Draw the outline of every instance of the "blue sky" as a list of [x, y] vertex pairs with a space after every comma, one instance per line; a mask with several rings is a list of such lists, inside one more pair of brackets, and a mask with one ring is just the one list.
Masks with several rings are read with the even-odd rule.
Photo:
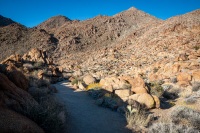
[[40, 23], [53, 16], [59, 15], [63, 15], [73, 20], [76, 19], [83, 20], [91, 18], [97, 16], [98, 14], [111, 16], [122, 11], [127, 9], [133, 6], [150, 14], [157, 17], [162, 19], [166, 19], [173, 16], [183, 14], [200, 8], [200, 0], [0, 0], [0, 15], [10, 18], [26, 26], [31, 27], [35, 26]]

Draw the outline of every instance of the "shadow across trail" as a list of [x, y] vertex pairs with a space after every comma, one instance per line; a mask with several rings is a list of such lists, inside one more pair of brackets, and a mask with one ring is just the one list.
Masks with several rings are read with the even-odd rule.
[[62, 82], [55, 84], [56, 88], [57, 88], [58, 92], [56, 95], [59, 100], [66, 106], [66, 109], [68, 113], [67, 124], [65, 132], [68, 133], [131, 133], [131, 131], [130, 130], [126, 128], [126, 121], [124, 116], [107, 108], [100, 107], [95, 104], [95, 100], [90, 97], [87, 92], [81, 91], [77, 92], [71, 88], [67, 82]]

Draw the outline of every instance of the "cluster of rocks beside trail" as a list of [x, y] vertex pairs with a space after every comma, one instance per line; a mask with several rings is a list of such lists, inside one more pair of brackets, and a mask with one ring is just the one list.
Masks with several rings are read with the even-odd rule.
[[23, 72], [26, 76], [28, 75], [32, 75], [36, 77], [34, 78], [50, 81], [48, 82], [53, 83], [64, 80], [63, 71], [63, 70], [53, 63], [53, 59], [48, 56], [48, 52], [44, 51], [45, 50], [40, 50], [36, 48], [33, 48], [28, 52], [23, 55], [22, 56], [18, 54], [12, 55], [3, 61], [1, 63], [7, 66], [7, 68], [14, 70], [18, 70]]
[[17, 54], [13, 55], [1, 62], [0, 67], [0, 119], [1, 117], [0, 126], [0, 132], [33, 132], [44, 133], [44, 127], [41, 128], [41, 125], [37, 125], [37, 117], [39, 118], [41, 116], [33, 116], [36, 115], [40, 115], [36, 112], [43, 108], [40, 104], [39, 99], [57, 92], [57, 89], [50, 83], [55, 83], [64, 80], [62, 73], [64, 73], [63, 70], [54, 65], [52, 59], [48, 57], [48, 53], [46, 51], [35, 48], [26, 53], [22, 56]]
[[[148, 86], [149, 83], [156, 83], [161, 82], [160, 86], [164, 86], [163, 89], [165, 89], [165, 86], [172, 86], [175, 88], [182, 88], [183, 93], [186, 90], [192, 92], [192, 88], [193, 84], [200, 82], [200, 49], [197, 50], [193, 50], [190, 52], [179, 54], [172, 60], [164, 59], [161, 61], [156, 62], [151, 65], [143, 67], [139, 67], [134, 69], [134, 67], [128, 68], [127, 69], [127, 65], [119, 66], [119, 60], [114, 61], [110, 60], [110, 68], [109, 64], [105, 64], [99, 65], [98, 60], [93, 60], [93, 65], [87, 68], [81, 67], [73, 68], [67, 67], [68, 70], [75, 69], [75, 71], [69, 76], [74, 77], [79, 79], [83, 79], [89, 76], [84, 76], [90, 74], [90, 79], [94, 78], [101, 84], [103, 89], [110, 92], [115, 94], [125, 101], [128, 101], [128, 99], [136, 100], [140, 103], [144, 104], [149, 108], [155, 108], [153, 107], [160, 108], [160, 102], [159, 97], [151, 93], [151, 87]], [[86, 88], [89, 83], [83, 84], [76, 86], [82, 89]], [[110, 51], [116, 53], [117, 56], [117, 51]], [[93, 83], [93, 79], [92, 82]]]
[[5, 66], [1, 64], [0, 67], [0, 117], [1, 119], [0, 124], [0, 128], [1, 132], [33, 132], [44, 133], [43, 129], [37, 125], [37, 124], [25, 116], [20, 113], [24, 111], [26, 111], [28, 108], [32, 108], [38, 106], [38, 104], [27, 91], [28, 91], [28, 80], [20, 71], [14, 70], [10, 70], [10, 68]]

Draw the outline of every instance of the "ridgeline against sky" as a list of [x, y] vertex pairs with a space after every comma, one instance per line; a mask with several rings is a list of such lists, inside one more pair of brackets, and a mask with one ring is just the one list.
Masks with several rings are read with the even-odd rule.
[[122, 11], [126, 10], [131, 7], [135, 7], [161, 19], [166, 19], [170, 17], [183, 14], [200, 8], [200, 0], [76, 0], [72, 1], [60, 0], [59, 1], [53, 0], [36, 0], [32, 1], [24, 0], [0, 0], [0, 14], [9, 18], [12, 18], [13, 20], [25, 25], [26, 26], [31, 27], [35, 26], [53, 16], [63, 15], [73, 20], [77, 19], [80, 20], [85, 20], [94, 17], [98, 15], [106, 15], [111, 16]]

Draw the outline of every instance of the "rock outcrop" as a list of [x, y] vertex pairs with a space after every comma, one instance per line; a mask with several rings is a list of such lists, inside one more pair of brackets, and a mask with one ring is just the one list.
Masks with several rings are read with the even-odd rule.
[[20, 112], [26, 109], [26, 108], [30, 108], [34, 106], [37, 106], [38, 104], [32, 97], [29, 93], [25, 91], [18, 87], [5, 76], [4, 74], [0, 73], [0, 93], [2, 104], [3, 105], [8, 108], [17, 111], [15, 112]]
[[43, 129], [38, 126], [37, 124], [26, 117], [11, 110], [1, 107], [0, 108], [0, 129], [1, 133], [44, 133]]

